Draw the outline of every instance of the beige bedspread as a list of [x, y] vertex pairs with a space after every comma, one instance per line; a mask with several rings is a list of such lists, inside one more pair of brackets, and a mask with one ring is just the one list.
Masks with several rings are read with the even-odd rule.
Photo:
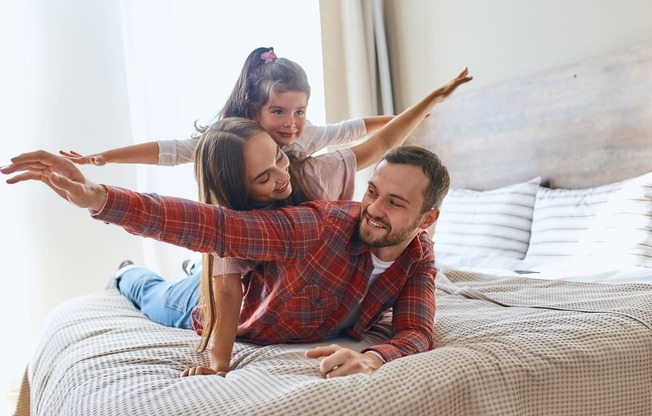
[[[307, 360], [303, 354], [313, 344], [258, 346], [238, 342], [234, 350], [233, 369], [226, 378], [208, 376], [179, 378], [180, 371], [196, 363], [207, 363], [206, 357], [193, 351], [197, 336], [191, 331], [167, 328], [150, 322], [114, 289], [70, 301], [51, 311], [29, 369], [29, 385], [32, 415], [189, 415], [208, 414], [231, 415], [479, 415], [652, 415], [652, 285], [603, 285], [484, 275], [450, 271], [438, 276], [435, 346], [434, 350], [388, 363], [374, 374], [325, 379], [319, 376], [316, 360]], [[356, 349], [388, 337], [388, 323], [381, 323], [361, 342], [338, 338], [336, 342]]]

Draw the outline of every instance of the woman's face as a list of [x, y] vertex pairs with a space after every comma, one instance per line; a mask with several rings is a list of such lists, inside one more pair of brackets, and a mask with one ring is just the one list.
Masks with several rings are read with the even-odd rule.
[[256, 135], [245, 142], [244, 149], [245, 167], [249, 197], [253, 200], [259, 202], [263, 205], [272, 201], [281, 200], [288, 198], [292, 192], [292, 188], [288, 171], [289, 165], [289, 159], [285, 154], [272, 139], [269, 134], [263, 132]]
[[274, 141], [280, 146], [288, 146], [295, 142], [303, 134], [306, 122], [306, 112], [308, 97], [304, 92], [292, 91], [273, 94], [270, 99], [263, 107], [258, 115], [254, 120], [260, 124], [269, 134]]

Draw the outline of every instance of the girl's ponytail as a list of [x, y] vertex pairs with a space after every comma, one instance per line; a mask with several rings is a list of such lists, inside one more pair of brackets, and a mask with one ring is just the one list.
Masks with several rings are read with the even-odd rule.
[[242, 69], [241, 73], [231, 94], [224, 107], [218, 115], [218, 119], [233, 117], [247, 118], [252, 120], [256, 119], [262, 109], [276, 93], [296, 91], [305, 93], [308, 99], [310, 95], [310, 86], [305, 72], [301, 66], [294, 62], [284, 58], [278, 58], [272, 47], [256, 48], [249, 54]]
[[232, 91], [225, 105], [218, 115], [218, 119], [222, 119], [232, 117], [240, 117], [252, 119], [249, 109], [250, 107], [250, 92], [252, 88], [252, 83], [257, 79], [255, 75], [261, 67], [268, 62], [272, 62], [271, 57], [275, 60], [276, 56], [272, 47], [260, 47], [251, 52], [246, 59], [240, 74]]

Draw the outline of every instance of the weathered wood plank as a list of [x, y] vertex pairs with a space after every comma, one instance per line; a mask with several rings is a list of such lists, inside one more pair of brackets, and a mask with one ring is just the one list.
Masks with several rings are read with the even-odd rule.
[[489, 189], [541, 176], [555, 187], [578, 188], [604, 184], [652, 171], [652, 41], [613, 54], [505, 84], [478, 91], [460, 92], [438, 106], [410, 138], [408, 142], [429, 148], [440, 156], [451, 172], [452, 186], [479, 189]]

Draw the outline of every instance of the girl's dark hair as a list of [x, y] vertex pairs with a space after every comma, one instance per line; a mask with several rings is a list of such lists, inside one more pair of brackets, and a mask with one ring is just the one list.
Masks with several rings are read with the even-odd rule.
[[304, 92], [310, 98], [310, 86], [305, 72], [301, 66], [294, 62], [284, 58], [276, 58], [272, 47], [260, 47], [251, 52], [245, 61], [239, 77], [230, 96], [225, 105], [218, 115], [218, 119], [233, 117], [239, 117], [253, 119], [259, 114], [262, 108], [272, 96], [278, 93], [292, 91]]
[[[244, 151], [245, 142], [258, 134], [266, 132], [259, 124], [249, 119], [241, 118], [226, 118], [215, 123], [207, 128], [197, 128], [201, 135], [195, 153], [195, 173], [199, 188], [199, 200], [204, 203], [215, 204], [235, 210], [247, 210], [256, 208], [255, 202], [248, 197]], [[213, 267], [213, 256], [205, 253], [202, 257], [202, 273], [200, 289], [200, 311], [203, 328], [199, 350], [204, 351], [207, 347], [212, 333], [218, 322], [217, 312], [214, 301], [215, 296], [212, 283]], [[288, 155], [290, 161], [289, 170], [292, 189], [291, 196], [282, 201], [275, 201], [271, 207], [294, 205], [316, 199], [303, 183], [297, 171], [301, 163], [294, 156]]]

